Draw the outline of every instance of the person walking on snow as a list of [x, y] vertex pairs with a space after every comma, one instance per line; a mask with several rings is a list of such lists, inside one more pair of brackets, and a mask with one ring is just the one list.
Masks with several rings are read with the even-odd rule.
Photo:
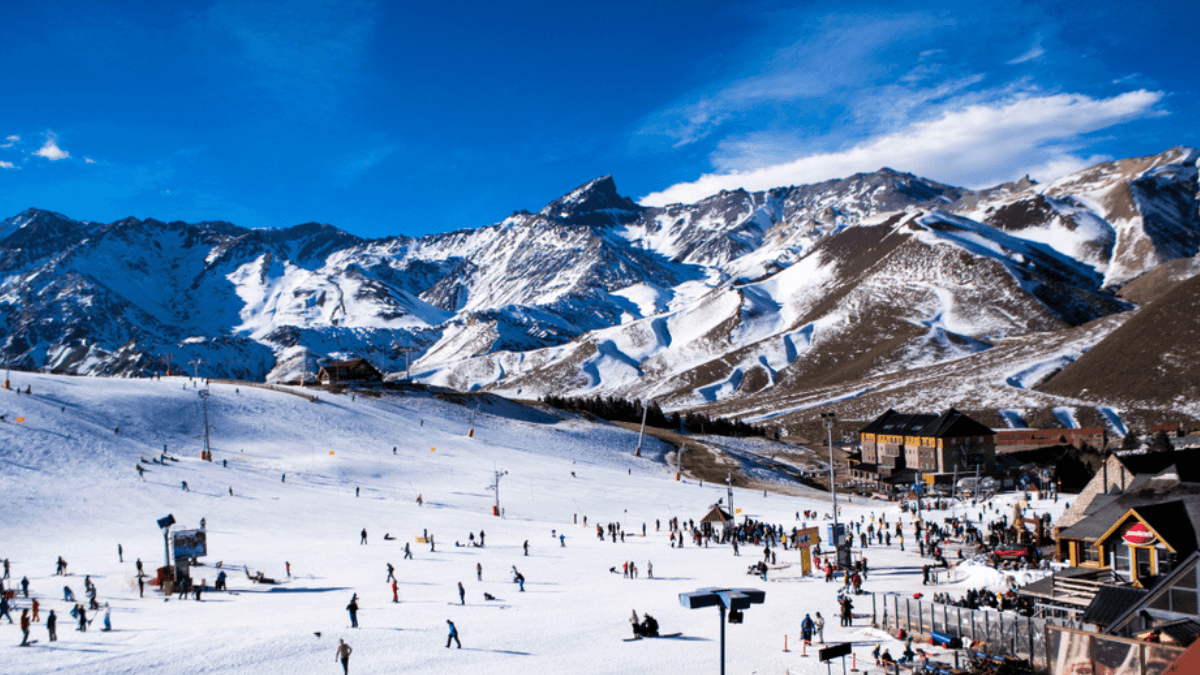
[[406, 542], [404, 552], [404, 559], [413, 559], [409, 543]]
[[476, 568], [477, 576], [477, 581], [482, 581], [482, 564], [477, 562]]
[[456, 648], [461, 649], [461, 644], [455, 624], [450, 620], [446, 620], [449, 627], [449, 633], [446, 646], [447, 650], [450, 647], [451, 641], [455, 642], [457, 646]]
[[102, 630], [109, 633], [112, 629], [111, 622], [111, 609], [107, 601], [104, 606], [105, 610], [104, 612], [103, 623], [104, 626]]
[[48, 632], [48, 638], [50, 642], [57, 641], [56, 627], [57, 621], [57, 617], [55, 614], [53, 609], [51, 609], [47, 617], [46, 625]]
[[823, 630], [825, 625], [825, 621], [819, 611], [817, 612], [814, 624], [819, 643], [824, 644]]
[[7, 618], [10, 624], [14, 623], [10, 614], [10, 606], [7, 593], [0, 591], [0, 617]]
[[465, 590], [461, 582], [458, 582], [458, 590], [460, 597], [460, 604], [465, 606]]
[[397, 582], [393, 579], [392, 583], [393, 603], [398, 603], [398, 586]]
[[339, 644], [336, 651], [335, 657], [335, 661], [340, 661], [343, 667], [344, 675], [348, 675], [348, 662], [353, 649], [341, 639], [339, 639]]
[[367, 532], [365, 528], [362, 529], [360, 540], [360, 545], [366, 545], [368, 537]]
[[810, 615], [806, 614], [801, 624], [801, 640], [807, 644], [811, 644], [813, 631], [814, 627], [814, 623]]
[[394, 567], [390, 562], [386, 564], [387, 570], [387, 577], [385, 581], [392, 581], [392, 582], [396, 581], [394, 574]]
[[355, 593], [346, 608], [348, 610], [351, 621], [352, 628], [358, 628], [357, 613], [359, 608], [357, 602], [357, 594]]
[[20, 626], [23, 636], [22, 641], [19, 646], [28, 646], [28, 642], [30, 626], [30, 617], [28, 609], [23, 609], [20, 621]]

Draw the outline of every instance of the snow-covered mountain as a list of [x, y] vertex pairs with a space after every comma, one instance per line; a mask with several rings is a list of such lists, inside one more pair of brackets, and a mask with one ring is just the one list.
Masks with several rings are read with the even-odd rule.
[[[401, 371], [409, 359], [418, 378], [432, 383], [532, 397], [547, 393], [655, 397], [671, 407], [713, 406], [732, 415], [825, 386], [851, 390], [864, 380], [971, 359], [1011, 340], [1059, 333], [1136, 307], [1134, 296], [1117, 295], [1125, 284], [1169, 262], [1194, 257], [1200, 250], [1196, 149], [1176, 148], [1159, 155], [1108, 162], [1042, 185], [1025, 180], [975, 192], [887, 169], [817, 184], [760, 192], [726, 191], [696, 203], [646, 209], [621, 195], [609, 175], [589, 182], [536, 212], [520, 211], [494, 225], [416, 238], [363, 239], [315, 222], [279, 230], [250, 230], [223, 222], [183, 223], [132, 219], [100, 225], [33, 208], [0, 223], [0, 352], [13, 365], [75, 373], [138, 374], [198, 367], [210, 375], [273, 380], [295, 379], [324, 359], [363, 355], [385, 371]], [[1200, 266], [1176, 264], [1172, 279]]]

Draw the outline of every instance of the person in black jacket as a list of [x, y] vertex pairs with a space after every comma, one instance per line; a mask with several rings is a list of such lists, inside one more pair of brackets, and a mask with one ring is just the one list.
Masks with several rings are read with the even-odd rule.
[[357, 602], [357, 594], [355, 593], [346, 608], [348, 610], [351, 622], [353, 628], [358, 628], [357, 613], [359, 608]]

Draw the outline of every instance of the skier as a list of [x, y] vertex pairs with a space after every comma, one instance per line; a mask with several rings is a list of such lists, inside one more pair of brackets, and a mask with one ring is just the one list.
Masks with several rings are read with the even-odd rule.
[[10, 614], [10, 606], [7, 593], [0, 591], [0, 617], [7, 618], [10, 624], [14, 623]]
[[528, 540], [525, 540], [523, 545], [524, 553], [525, 556], [528, 556], [529, 544]]
[[446, 648], [450, 648], [451, 640], [457, 644], [457, 648], [461, 649], [461, 644], [455, 624], [450, 620], [446, 620], [449, 627], [449, 633]]
[[36, 622], [40, 622], [39, 615], [39, 610], [40, 604], [37, 598], [33, 599], [31, 604], [32, 616], [32, 621]]
[[20, 626], [23, 636], [22, 641], [19, 646], [28, 646], [28, 642], [30, 626], [30, 618], [28, 609], [23, 609], [20, 621]]
[[387, 570], [387, 577], [385, 581], [390, 581], [394, 582], [396, 580], [394, 576], [394, 566], [390, 562], [386, 564]]
[[367, 529], [363, 528], [360, 539], [360, 545], [366, 545], [368, 538]]
[[477, 580], [481, 582], [482, 580], [482, 564], [477, 562], [476, 568], [477, 574]]
[[346, 608], [348, 610], [351, 621], [352, 628], [358, 628], [357, 613], [359, 608], [357, 602], [357, 594], [355, 593]]
[[465, 606], [465, 590], [461, 582], [458, 582], [458, 590], [460, 597], [460, 604]]
[[64, 601], [69, 602], [74, 602], [76, 598], [73, 592], [69, 586], [64, 586], [63, 589]]
[[393, 603], [399, 603], [398, 596], [398, 586], [397, 582], [393, 580], [391, 586], [393, 594]]
[[60, 555], [57, 560], [56, 575], [65, 575], [67, 568], [68, 564]]
[[118, 546], [118, 550], [119, 562], [123, 563], [123, 549], [121, 544], [119, 542]]
[[111, 609], [107, 601], [104, 606], [104, 616], [103, 621], [104, 627], [102, 630], [105, 632], [109, 632], [112, 630], [111, 621]]
[[335, 656], [335, 661], [340, 660], [341, 664], [343, 665], [344, 675], [348, 675], [348, 662], [353, 649], [341, 639], [339, 639], [339, 645], [337, 648]]
[[81, 603], [76, 605], [78, 620], [79, 624], [77, 630], [81, 632], [86, 632], [88, 623], [86, 616], [86, 609]]
[[561, 534], [559, 536], [560, 543], [560, 547], [565, 547], [565, 535]]
[[484, 545], [485, 534], [483, 530], [481, 530], [479, 534], [479, 545], [480, 547], [484, 547], [485, 543]]
[[413, 559], [409, 543], [406, 542], [404, 552], [404, 559]]
[[815, 625], [810, 615], [806, 614], [801, 624], [801, 637], [802, 641], [808, 644], [811, 644], [813, 632]]
[[288, 578], [291, 578], [290, 567], [290, 561], [285, 561], [285, 566], [286, 574]]
[[144, 481], [144, 467], [139, 463], [135, 464], [135, 468], [138, 474], [140, 480]]
[[138, 575], [137, 580], [139, 591], [139, 597], [144, 599], [144, 577]]
[[29, 585], [29, 581], [27, 577], [23, 577], [23, 578], [20, 584], [23, 592], [23, 597], [28, 598], [29, 596], [28, 591]]
[[51, 609], [47, 617], [46, 624], [49, 636], [49, 641], [52, 642], [57, 641], [56, 627], [57, 621], [57, 617], [55, 614], [53, 609]]

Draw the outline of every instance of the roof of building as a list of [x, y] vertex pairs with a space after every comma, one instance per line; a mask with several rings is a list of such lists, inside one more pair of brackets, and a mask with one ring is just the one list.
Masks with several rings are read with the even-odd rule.
[[978, 422], [953, 408], [951, 408], [930, 422], [916, 435], [939, 438], [959, 438], [973, 436], [991, 436], [995, 433], [992, 429]]
[[1122, 628], [1131, 623], [1138, 613], [1178, 583], [1186, 576], [1195, 574], [1196, 567], [1200, 560], [1200, 552], [1193, 552], [1168, 573], [1158, 578], [1154, 586], [1147, 591], [1147, 595], [1137, 604], [1126, 608], [1121, 614], [1109, 622], [1104, 632], [1113, 635], [1121, 634]]
[[1192, 450], [1177, 450], [1173, 452], [1152, 452], [1133, 454], [1118, 455], [1119, 461], [1133, 474], [1157, 474], [1172, 466], [1176, 467], [1180, 480], [1187, 482], [1200, 482], [1200, 451]]
[[927, 414], [904, 414], [890, 409], [874, 420], [865, 427], [861, 433], [870, 433], [890, 435], [918, 435], [918, 432], [938, 416]]
[[706, 522], [711, 523], [725, 523], [734, 519], [726, 512], [719, 507], [714, 505], [710, 511], [701, 519], [702, 523]]
[[1160, 631], [1170, 637], [1176, 643], [1187, 646], [1192, 644], [1200, 634], [1200, 623], [1192, 619], [1182, 619], [1161, 624], [1157, 627]]
[[[1105, 497], [1108, 502], [1075, 524], [1061, 531], [1058, 538], [1096, 542], [1113, 528], [1131, 509], [1156, 532], [1170, 543], [1179, 555], [1186, 555], [1197, 549], [1197, 533], [1193, 523], [1200, 522], [1200, 496], [1190, 492], [1198, 486], [1191, 485], [1176, 485], [1189, 492], [1182, 494], [1177, 490], [1146, 495], [1132, 494], [1128, 491], [1119, 497]], [[1163, 496], [1177, 496], [1169, 501], [1163, 501]]]
[[1130, 586], [1104, 585], [1098, 591], [1082, 616], [1082, 622], [1107, 626], [1131, 608], [1138, 604], [1149, 591], [1147, 589]]

